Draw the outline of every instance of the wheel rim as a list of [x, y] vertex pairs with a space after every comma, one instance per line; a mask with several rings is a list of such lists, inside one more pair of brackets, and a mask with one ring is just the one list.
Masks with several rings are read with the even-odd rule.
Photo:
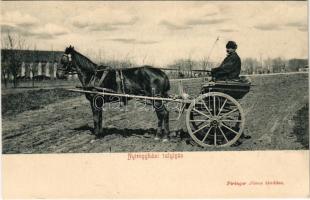
[[238, 140], [241, 135], [243, 131], [244, 125], [244, 114], [243, 110], [241, 106], [235, 99], [228, 95], [223, 93], [215, 92], [211, 92], [209, 93], [203, 94], [194, 100], [192, 102], [188, 108], [186, 116], [186, 123], [188, 132], [194, 141], [201, 146], [206, 147], [220, 147], [229, 146], [233, 144]]

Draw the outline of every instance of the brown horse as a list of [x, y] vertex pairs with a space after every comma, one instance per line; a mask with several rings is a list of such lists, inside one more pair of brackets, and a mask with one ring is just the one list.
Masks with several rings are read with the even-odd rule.
[[[170, 87], [170, 83], [168, 77], [162, 70], [148, 66], [143, 66], [135, 68], [125, 69], [109, 69], [109, 67], [103, 66], [99, 66], [86, 57], [79, 53], [71, 46], [66, 49], [60, 61], [60, 65], [57, 69], [57, 78], [65, 78], [70, 73], [77, 73], [83, 88], [93, 89], [98, 87], [107, 89], [111, 92], [119, 93], [119, 92], [128, 94], [150, 96], [167, 97]], [[169, 113], [162, 101], [153, 101], [153, 106], [157, 115], [158, 121], [158, 126], [155, 139], [159, 139], [160, 136], [163, 135], [163, 141], [167, 141], [169, 133]], [[94, 103], [97, 96], [94, 94], [85, 93], [86, 97], [90, 102], [93, 114], [94, 126], [94, 133], [98, 135], [102, 134], [102, 109], [99, 109]], [[104, 102], [112, 101], [110, 97], [104, 96]], [[125, 104], [130, 99], [123, 100]]]

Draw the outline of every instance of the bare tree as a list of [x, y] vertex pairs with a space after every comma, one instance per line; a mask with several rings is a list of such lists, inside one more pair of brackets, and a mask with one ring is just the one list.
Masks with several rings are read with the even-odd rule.
[[9, 73], [9, 66], [7, 62], [6, 61], [6, 54], [5, 56], [3, 52], [2, 51], [2, 55], [1, 58], [2, 56], [1, 72], [1, 77], [4, 83], [5, 88], [7, 88]]
[[185, 65], [188, 72], [188, 76], [192, 77], [193, 75], [193, 70], [192, 72], [193, 68], [193, 62], [191, 58], [192, 58], [191, 54], [192, 56], [192, 50], [189, 54], [187, 59], [185, 59]]
[[273, 71], [276, 72], [283, 72], [285, 70], [286, 62], [283, 58], [279, 57], [275, 58], [273, 58], [272, 61]]
[[201, 64], [201, 68], [202, 70], [206, 70], [208, 66], [208, 60], [204, 57], [203, 59], [202, 57]]
[[256, 72], [258, 71], [256, 71], [260, 66], [260, 64], [258, 60], [254, 58], [246, 58], [242, 60], [242, 70], [243, 70], [245, 74], [252, 74]]
[[26, 40], [21, 35], [12, 33], [9, 31], [2, 37], [2, 41], [3, 49], [9, 50], [6, 56], [7, 69], [5, 69], [2, 71], [8, 70], [9, 74], [13, 75], [13, 83], [14, 87], [17, 87], [18, 83], [18, 81], [17, 77], [19, 74], [23, 60], [23, 52], [20, 50], [24, 50], [27, 49]]
[[7, 52], [2, 49], [6, 49], [6, 46], [7, 44], [4, 39], [1, 39], [1, 48], [2, 46], [1, 53], [1, 79], [4, 83], [5, 88], [7, 88], [8, 81], [9, 75], [9, 69], [8, 56]]

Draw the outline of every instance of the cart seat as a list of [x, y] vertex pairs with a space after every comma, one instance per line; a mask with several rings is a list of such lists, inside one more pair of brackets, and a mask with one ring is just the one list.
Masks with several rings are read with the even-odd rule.
[[202, 87], [201, 93], [216, 92], [221, 92], [229, 95], [236, 99], [240, 99], [246, 95], [250, 90], [250, 86], [251, 84], [249, 80], [242, 78], [243, 79], [239, 79], [220, 81], [214, 81], [206, 82]]

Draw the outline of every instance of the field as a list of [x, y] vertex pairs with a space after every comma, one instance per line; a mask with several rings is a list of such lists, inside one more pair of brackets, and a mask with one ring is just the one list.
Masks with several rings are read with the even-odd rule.
[[[42, 89], [23, 89], [2, 90], [2, 141], [3, 153], [7, 154], [14, 153], [49, 153], [116, 152], [177, 151], [207, 151], [220, 150], [202, 148], [193, 143], [187, 134], [184, 116], [177, 122], [171, 122], [170, 126], [172, 139], [167, 144], [153, 139], [157, 121], [155, 113], [141, 109], [137, 110], [132, 101], [126, 109], [121, 110], [110, 108], [104, 115], [104, 137], [95, 137], [92, 133], [93, 122], [89, 103], [83, 95], [66, 91], [55, 86]], [[245, 150], [288, 150], [309, 149], [308, 100], [308, 73], [270, 76], [255, 76], [250, 77], [253, 85], [250, 91], [240, 102], [246, 114], [245, 134], [252, 137], [243, 141], [241, 145], [219, 149], [232, 151]], [[192, 95], [198, 95], [203, 79], [182, 80], [185, 91]], [[178, 81], [172, 81], [171, 93], [177, 93]]]

